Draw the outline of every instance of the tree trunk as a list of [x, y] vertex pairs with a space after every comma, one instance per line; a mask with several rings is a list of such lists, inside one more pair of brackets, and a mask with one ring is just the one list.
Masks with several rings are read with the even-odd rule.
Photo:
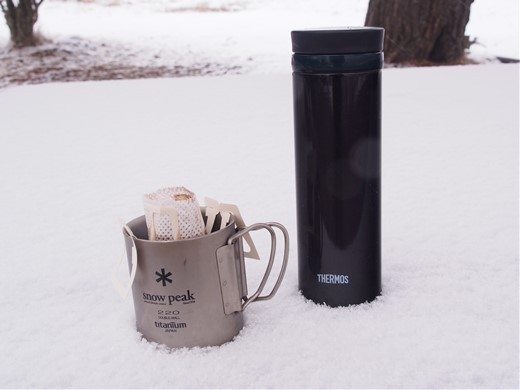
[[0, 0], [0, 5], [4, 14], [6, 22], [9, 28], [12, 43], [17, 47], [29, 46], [37, 44], [37, 40], [34, 34], [33, 28], [38, 18], [38, 9], [43, 0], [38, 1], [34, 0], [19, 0], [17, 5], [14, 4], [13, 0]]
[[469, 20], [470, 7], [473, 0], [370, 0], [365, 23], [366, 26], [376, 26], [385, 28], [385, 61], [389, 63], [412, 63], [417, 64], [438, 63], [453, 64], [462, 63], [464, 59], [464, 51], [469, 42], [464, 33], [466, 25]]

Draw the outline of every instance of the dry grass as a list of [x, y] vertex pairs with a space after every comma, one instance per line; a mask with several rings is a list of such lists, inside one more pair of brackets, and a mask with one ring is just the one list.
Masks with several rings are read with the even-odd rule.
[[0, 88], [12, 85], [76, 81], [126, 79], [176, 77], [233, 74], [240, 73], [241, 68], [237, 66], [214, 63], [195, 63], [188, 65], [158, 63], [152, 58], [146, 64], [142, 64], [142, 58], [137, 56], [135, 52], [120, 46], [112, 46], [75, 39], [57, 43], [47, 42], [38, 46], [17, 49], [13, 48], [6, 48], [0, 51]]
[[211, 6], [206, 3], [199, 3], [192, 6], [176, 7], [169, 7], [164, 10], [167, 12], [186, 12], [209, 13], [234, 12], [240, 11], [244, 7], [236, 3], [230, 3], [225, 5], [217, 6]]

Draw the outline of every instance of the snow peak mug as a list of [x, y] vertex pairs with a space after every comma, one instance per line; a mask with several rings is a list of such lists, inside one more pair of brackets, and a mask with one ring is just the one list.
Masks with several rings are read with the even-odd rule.
[[[243, 311], [251, 302], [269, 300], [274, 296], [280, 286], [287, 265], [288, 251], [288, 233], [282, 225], [277, 223], [260, 223], [251, 225], [243, 229], [237, 229], [233, 215], [225, 227], [201, 237], [174, 241], [149, 241], [145, 217], [141, 216], [128, 223], [123, 230], [131, 277], [131, 285], [135, 310], [137, 330], [148, 340], [174, 348], [201, 346], [216, 346], [232, 340], [243, 327]], [[271, 235], [271, 247], [270, 256], [265, 273], [256, 292], [248, 297], [248, 293], [242, 237], [245, 233], [265, 228]], [[276, 235], [273, 227], [282, 231], [284, 238], [284, 249], [283, 260], [280, 272], [272, 290], [268, 295], [260, 295], [268, 280], [274, 263], [276, 251]]]

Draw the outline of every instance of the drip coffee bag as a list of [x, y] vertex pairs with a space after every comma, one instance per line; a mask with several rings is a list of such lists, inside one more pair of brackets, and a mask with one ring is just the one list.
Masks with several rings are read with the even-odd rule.
[[143, 200], [144, 208], [149, 240], [163, 241], [178, 240], [200, 237], [205, 234], [205, 226], [198, 202], [194, 193], [183, 187], [170, 187], [160, 189], [152, 193], [144, 195]]

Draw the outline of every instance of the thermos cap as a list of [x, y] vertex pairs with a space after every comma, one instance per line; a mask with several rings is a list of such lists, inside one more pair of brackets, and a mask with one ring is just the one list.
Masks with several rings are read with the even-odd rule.
[[345, 54], [370, 53], [383, 52], [384, 29], [377, 27], [344, 27], [342, 28], [327, 28], [296, 30], [291, 32], [292, 46], [293, 52], [299, 54]]

